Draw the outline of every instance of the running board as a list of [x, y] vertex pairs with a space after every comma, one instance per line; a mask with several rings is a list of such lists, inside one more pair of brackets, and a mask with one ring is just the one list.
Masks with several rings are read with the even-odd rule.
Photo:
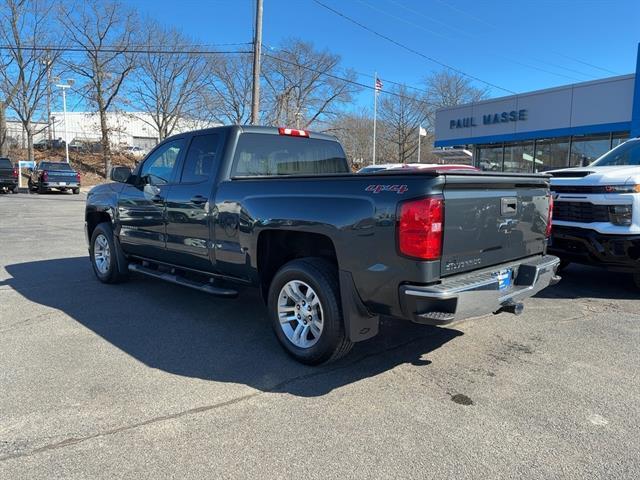
[[200, 283], [185, 279], [170, 273], [163, 272], [148, 268], [138, 264], [131, 263], [127, 266], [130, 271], [143, 274], [155, 278], [194, 289], [220, 297], [230, 298], [234, 298], [238, 296], [238, 291], [233, 289], [223, 288], [216, 287], [207, 283]]

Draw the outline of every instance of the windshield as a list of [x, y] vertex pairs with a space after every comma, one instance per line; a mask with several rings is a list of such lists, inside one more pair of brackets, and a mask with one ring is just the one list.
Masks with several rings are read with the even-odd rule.
[[66, 163], [48, 162], [42, 162], [40, 166], [41, 170], [58, 171], [72, 171], [72, 169], [70, 165]]
[[637, 140], [633, 141], [628, 141], [620, 145], [602, 156], [590, 165], [599, 167], [606, 166], [640, 166], [640, 141]]

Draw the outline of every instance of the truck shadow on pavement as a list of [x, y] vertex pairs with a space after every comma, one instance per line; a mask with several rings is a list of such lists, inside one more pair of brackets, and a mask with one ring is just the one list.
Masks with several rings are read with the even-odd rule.
[[557, 285], [544, 289], [535, 296], [539, 298], [562, 298], [566, 299], [591, 298], [618, 300], [635, 300], [640, 299], [640, 291], [634, 284], [634, 280], [630, 274], [613, 272], [599, 268], [575, 264], [571, 264], [559, 274], [563, 278]]
[[242, 290], [239, 298], [234, 300], [219, 299], [197, 291], [134, 275], [127, 284], [103, 285], [95, 279], [87, 256], [30, 262], [4, 266], [12, 278], [0, 282], [0, 288], [8, 286], [32, 302], [61, 311], [130, 356], [150, 367], [177, 375], [221, 382], [244, 384], [262, 391], [285, 392], [304, 397], [320, 396], [344, 385], [383, 373], [401, 364], [427, 365], [431, 363], [425, 356], [463, 333], [454, 329], [423, 326], [403, 321], [383, 320], [380, 334], [372, 340], [356, 344], [350, 355], [338, 362], [326, 366], [310, 367], [299, 364], [286, 355], [277, 343], [258, 292], [249, 288]]

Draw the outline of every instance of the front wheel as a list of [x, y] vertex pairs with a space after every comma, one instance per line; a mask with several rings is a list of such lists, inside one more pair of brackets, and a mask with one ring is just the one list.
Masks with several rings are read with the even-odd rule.
[[117, 283], [126, 279], [127, 273], [120, 270], [116, 256], [116, 246], [114, 242], [113, 230], [109, 223], [104, 222], [96, 226], [92, 234], [89, 252], [92, 266], [96, 276], [102, 283]]
[[305, 258], [288, 262], [275, 275], [269, 289], [268, 300], [269, 313], [276, 336], [283, 347], [291, 356], [302, 363], [313, 365], [334, 361], [347, 354], [353, 345], [346, 336], [340, 301], [339, 288], [336, 268], [324, 259], [314, 258]]

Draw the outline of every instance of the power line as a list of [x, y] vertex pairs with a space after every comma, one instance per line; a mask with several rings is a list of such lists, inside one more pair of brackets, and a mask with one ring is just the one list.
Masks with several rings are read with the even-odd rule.
[[[444, 22], [441, 22], [422, 12], [409, 7], [396, 0], [387, 0], [390, 2], [412, 13], [428, 20], [436, 22], [443, 25], [447, 29], [457, 32], [456, 37], [447, 36], [446, 38], [454, 39], [461, 34], [470, 39], [478, 40], [479, 37], [468, 32], [452, 26]], [[507, 61], [524, 67], [576, 81], [580, 81], [580, 79], [542, 68], [538, 66], [516, 60], [494, 51], [495, 55]], [[531, 57], [531, 59], [540, 63], [545, 64], [551, 67], [563, 70], [589, 78], [596, 78], [594, 75], [585, 73], [577, 70], [543, 60]], [[411, 22], [403, 18], [396, 17], [380, 9], [376, 8], [375, 9], [385, 14], [426, 31], [421, 25]], [[361, 3], [366, 4], [369, 8], [375, 8], [372, 6], [362, 0], [357, 0]], [[439, 2], [446, 6], [443, 2]]]
[[[107, 47], [100, 47], [97, 51], [104, 53], [130, 53], [153, 54], [219, 54], [252, 53], [252, 51], [234, 50], [230, 51], [220, 50], [210, 50], [194, 49], [188, 50], [152, 48], [131, 48], [127, 46], [111, 46]], [[82, 53], [88, 50], [80, 47], [60, 46], [29, 46], [21, 45], [20, 48], [25, 50], [36, 51], [65, 52], [75, 53], [79, 52]], [[13, 47], [6, 45], [0, 45], [0, 50], [12, 50]]]
[[[428, 90], [418, 87], [410, 85], [404, 82], [400, 82], [389, 79], [389, 78], [378, 75], [377, 78], [378, 78], [385, 83], [403, 87], [423, 93], [428, 94], [429, 92]], [[375, 81], [376, 77], [372, 74], [349, 69], [351, 71], [359, 76], [373, 79]], [[269, 45], [268, 48], [272, 51], [281, 51], [288, 54], [292, 54], [294, 53], [279, 47]]]
[[[145, 49], [133, 50], [122, 48], [113, 48], [113, 45], [100, 50], [109, 53], [147, 53], [170, 54], [181, 54], [185, 53], [200, 54], [253, 54], [253, 51], [219, 51], [197, 50], [175, 50]], [[262, 56], [269, 58], [314, 72], [343, 82], [361, 87], [370, 90], [375, 90], [374, 86], [365, 84], [342, 76], [333, 74], [277, 56], [263, 53]], [[86, 50], [78, 47], [48, 46], [21, 46], [24, 50], [41, 51], [82, 52]], [[428, 104], [426, 101], [391, 91], [382, 90], [381, 93], [398, 97], [421, 103]], [[421, 90], [416, 87], [412, 87], [401, 83], [383, 79], [389, 83], [417, 90]], [[0, 50], [5, 50], [11, 48], [5, 45], [0, 45]], [[364, 76], [370, 76], [367, 74], [358, 74]], [[426, 89], [421, 91], [426, 93]]]
[[438, 60], [414, 49], [391, 38], [381, 33], [338, 11], [318, 0], [311, 0], [315, 3], [337, 15], [367, 31], [395, 45], [436, 64], [486, 85], [512, 94], [516, 94], [516, 92], [479, 78]]
[[[443, 0], [435, 0], [439, 3], [447, 7], [456, 12], [464, 15], [480, 23], [482, 23], [490, 27], [495, 30], [499, 29], [497, 26], [479, 17], [474, 16], [467, 11], [456, 7], [448, 3]], [[550, 52], [562, 57], [587, 66], [612, 74], [617, 75], [618, 73], [608, 69], [567, 55], [553, 50], [550, 51]]]
[[[366, 84], [320, 70], [289, 60], [284, 59], [278, 56], [263, 53], [262, 56], [282, 62], [314, 72], [343, 82], [361, 87], [370, 90], [377, 90], [374, 86]], [[381, 93], [421, 103], [428, 105], [429, 103], [423, 100], [398, 93], [384, 90], [380, 90]]]

